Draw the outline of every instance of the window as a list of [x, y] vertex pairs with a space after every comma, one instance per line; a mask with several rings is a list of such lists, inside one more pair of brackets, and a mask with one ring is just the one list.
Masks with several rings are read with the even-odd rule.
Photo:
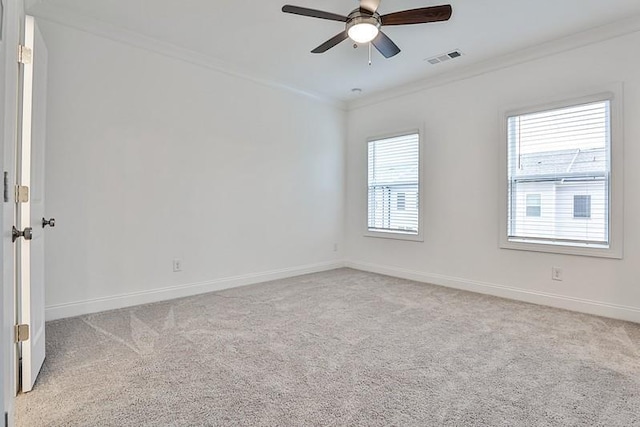
[[591, 195], [574, 195], [573, 204], [573, 218], [591, 218]]
[[419, 240], [419, 209], [420, 205], [419, 188], [419, 155], [420, 151], [419, 134], [415, 132], [386, 138], [368, 140], [368, 235], [383, 237], [408, 238], [414, 240]]
[[541, 194], [526, 194], [526, 217], [541, 217]]
[[[596, 102], [512, 116], [508, 117], [509, 177], [509, 194], [511, 201], [509, 212], [509, 235], [510, 239], [535, 241], [541, 243], [563, 243], [608, 246], [608, 192], [610, 131], [609, 124], [609, 100]], [[575, 192], [592, 195], [595, 202], [593, 221], [587, 225], [574, 222]], [[552, 205], [541, 214], [539, 193], [544, 195]], [[526, 204], [522, 207], [520, 193], [525, 193]], [[539, 194], [527, 194], [533, 190]]]
[[[615, 139], [618, 135], [619, 118], [614, 118], [612, 111], [618, 113], [619, 105], [615, 94], [607, 93], [540, 108], [523, 109], [505, 113], [505, 150], [502, 162], [506, 171], [503, 201], [504, 205], [501, 236], [501, 246], [506, 248], [610, 257], [621, 257], [621, 190], [620, 183], [622, 163], [620, 154], [614, 156]], [[613, 218], [617, 218], [620, 223], [614, 223]], [[618, 196], [614, 202], [612, 193]]]

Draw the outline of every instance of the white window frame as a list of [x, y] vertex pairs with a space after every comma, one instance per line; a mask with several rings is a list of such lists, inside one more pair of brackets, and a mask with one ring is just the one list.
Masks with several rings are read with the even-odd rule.
[[[500, 147], [499, 243], [500, 248], [529, 251], [573, 255], [622, 259], [623, 255], [623, 149], [624, 145], [623, 130], [623, 90], [622, 83], [617, 83], [600, 87], [588, 92], [584, 92], [579, 95], [553, 99], [534, 105], [524, 105], [500, 109], [500, 128], [501, 132]], [[611, 134], [610, 149], [609, 208], [609, 247], [595, 246], [573, 245], [569, 243], [537, 242], [528, 242], [509, 240], [508, 234], [508, 117], [538, 112], [605, 100], [610, 100], [610, 130]]]
[[424, 205], [424, 185], [423, 158], [424, 148], [423, 133], [420, 128], [413, 128], [411, 129], [378, 135], [367, 138], [364, 145], [364, 159], [368, 159], [368, 144], [373, 141], [415, 134], [418, 134], [418, 196], [419, 200], [418, 211], [418, 234], [404, 233], [400, 231], [373, 231], [368, 229], [368, 195], [369, 191], [368, 182], [368, 163], [366, 160], [364, 185], [365, 205], [365, 219], [363, 235], [367, 237], [411, 241], [420, 242], [424, 242], [424, 223], [423, 219]]

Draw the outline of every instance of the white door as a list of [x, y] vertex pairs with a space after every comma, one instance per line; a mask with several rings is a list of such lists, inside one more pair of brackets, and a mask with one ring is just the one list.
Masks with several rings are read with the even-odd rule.
[[24, 44], [31, 52], [31, 60], [21, 64], [21, 120], [18, 147], [17, 184], [29, 188], [29, 197], [27, 202], [16, 204], [19, 231], [29, 227], [32, 231], [32, 239], [18, 238], [16, 241], [17, 249], [18, 311], [19, 323], [29, 325], [29, 338], [20, 343], [21, 371], [21, 388], [24, 393], [32, 389], [45, 357], [45, 324], [44, 241], [44, 162], [46, 107], [47, 51], [33, 17], [26, 15], [24, 29]]

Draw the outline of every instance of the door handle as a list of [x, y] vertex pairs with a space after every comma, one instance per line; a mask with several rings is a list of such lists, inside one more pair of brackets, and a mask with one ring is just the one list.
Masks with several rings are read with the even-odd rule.
[[15, 226], [13, 226], [12, 231], [12, 240], [14, 243], [17, 238], [22, 237], [26, 240], [32, 240], [33, 235], [32, 233], [32, 229], [31, 227], [27, 227], [22, 231], [18, 230]]
[[44, 218], [42, 218], [42, 227], [44, 228], [48, 225], [51, 227], [55, 227], [55, 218], [51, 218], [48, 220], [47, 220]]

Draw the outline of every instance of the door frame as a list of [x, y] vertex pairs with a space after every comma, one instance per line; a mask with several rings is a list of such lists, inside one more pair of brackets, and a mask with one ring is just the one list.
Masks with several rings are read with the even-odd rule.
[[4, 172], [7, 172], [8, 178], [9, 201], [5, 202], [2, 194], [2, 209], [0, 209], [0, 223], [2, 227], [2, 243], [0, 247], [0, 255], [2, 266], [1, 288], [2, 302], [0, 309], [0, 360], [2, 372], [0, 390], [0, 400], [3, 410], [0, 416], [4, 419], [4, 413], [8, 413], [9, 425], [13, 425], [15, 395], [17, 388], [16, 355], [17, 347], [14, 341], [14, 326], [17, 322], [14, 247], [11, 237], [11, 228], [15, 223], [15, 199], [13, 195], [13, 189], [15, 185], [15, 164], [17, 143], [19, 70], [17, 60], [17, 52], [20, 41], [21, 25], [24, 15], [24, 0], [0, 0], [3, 6], [2, 27], [2, 40], [0, 44], [0, 62], [5, 78], [0, 83], [0, 121], [3, 131], [0, 135], [0, 153], [2, 153], [2, 170], [0, 174], [4, 182]]

